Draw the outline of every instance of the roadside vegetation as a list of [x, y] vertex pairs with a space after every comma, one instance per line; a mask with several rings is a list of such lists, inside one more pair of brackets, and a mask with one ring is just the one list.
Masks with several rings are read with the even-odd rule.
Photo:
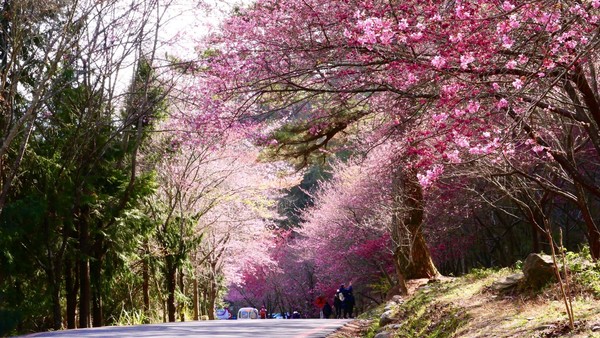
[[[587, 248], [579, 253], [567, 252], [567, 262], [569, 277], [572, 286], [570, 296], [573, 306], [575, 318], [575, 330], [570, 330], [560, 291], [556, 281], [550, 281], [537, 291], [522, 285], [509, 292], [500, 292], [493, 289], [494, 282], [521, 271], [520, 263], [508, 268], [473, 269], [470, 273], [460, 277], [448, 277], [432, 282], [425, 280], [413, 280], [408, 283], [413, 291], [406, 297], [400, 297], [398, 301], [379, 305], [362, 314], [356, 321], [362, 322], [361, 330], [350, 333], [337, 332], [333, 337], [421, 337], [425, 338], [462, 337], [600, 337], [600, 294], [598, 290], [600, 283], [600, 264], [591, 262]], [[385, 327], [380, 326], [385, 321]]]

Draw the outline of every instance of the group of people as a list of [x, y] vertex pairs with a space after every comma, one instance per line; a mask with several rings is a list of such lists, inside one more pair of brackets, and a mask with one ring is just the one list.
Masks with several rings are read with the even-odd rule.
[[[294, 319], [302, 318], [299, 312], [298, 311], [294, 311], [290, 314], [289, 312], [282, 313], [280, 317], [276, 317], [274, 315], [272, 318]], [[260, 319], [265, 319], [270, 318], [272, 317], [268, 317], [268, 312], [265, 305], [263, 304], [259, 311], [259, 315]]]
[[[353, 293], [352, 283], [350, 283], [347, 288], [343, 283], [336, 291], [333, 301], [333, 306], [335, 310], [335, 318], [339, 319], [344, 318], [353, 318], [353, 312], [355, 303], [355, 299]], [[323, 313], [323, 317], [327, 319], [331, 317], [333, 310], [329, 303], [330, 302], [326, 302], [322, 309]]]

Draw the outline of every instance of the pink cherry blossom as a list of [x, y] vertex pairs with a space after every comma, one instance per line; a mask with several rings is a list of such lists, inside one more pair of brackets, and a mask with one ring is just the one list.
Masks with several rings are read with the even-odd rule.
[[431, 63], [434, 67], [438, 69], [442, 69], [446, 64], [446, 60], [442, 57], [438, 55], [434, 57], [433, 57], [431, 61]]
[[518, 90], [519, 88], [520, 90], [523, 86], [523, 81], [519, 78], [515, 79], [512, 83], [513, 87]]

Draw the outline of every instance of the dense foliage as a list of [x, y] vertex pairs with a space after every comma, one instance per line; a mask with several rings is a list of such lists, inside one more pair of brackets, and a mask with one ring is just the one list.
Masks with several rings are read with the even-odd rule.
[[0, 164], [0, 334], [130, 323], [182, 320], [207, 315], [212, 318], [226, 284], [240, 280], [240, 267], [251, 261], [267, 265], [271, 236], [267, 229], [272, 224], [278, 188], [287, 185], [287, 179], [272, 180], [288, 170], [285, 164], [260, 164], [255, 147], [234, 134], [218, 135], [193, 129], [179, 121], [179, 116], [193, 110], [190, 100], [177, 88], [186, 78], [176, 58], [161, 59], [157, 56], [164, 41], [159, 32], [161, 21], [171, 8], [165, 2], [149, 1], [132, 4], [121, 1], [7, 1], [2, 2], [2, 97], [2, 160]]
[[[596, 222], [599, 198], [597, 176], [599, 158], [598, 127], [600, 122], [597, 78], [599, 3], [595, 1], [567, 4], [560, 1], [335, 1], [263, 1], [239, 9], [201, 47], [211, 51], [200, 62], [198, 103], [207, 108], [201, 118], [237, 122], [236, 128], [253, 125], [253, 136], [269, 156], [295, 159], [300, 166], [343, 152], [348, 169], [338, 166], [332, 172], [340, 177], [322, 185], [312, 207], [301, 214], [303, 233], [308, 235], [308, 252], [298, 269], [316, 277], [305, 282], [323, 279], [332, 289], [363, 261], [337, 258], [335, 276], [318, 270], [319, 262], [376, 238], [382, 229], [391, 238], [386, 248], [396, 267], [393, 280], [402, 291], [405, 278], [437, 276], [431, 257], [445, 273], [459, 273], [479, 265], [508, 264], [531, 251], [549, 250], [555, 243], [557, 229], [563, 229], [568, 247], [588, 242], [594, 260], [600, 258], [600, 233]], [[343, 179], [344, 172], [357, 164], [366, 175], [352, 174], [361, 183], [353, 184]], [[356, 229], [370, 234], [345, 245]]]

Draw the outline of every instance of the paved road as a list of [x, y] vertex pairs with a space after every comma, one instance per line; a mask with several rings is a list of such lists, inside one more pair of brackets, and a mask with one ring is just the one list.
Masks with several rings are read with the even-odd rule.
[[183, 322], [129, 326], [113, 326], [87, 329], [67, 330], [32, 334], [25, 337], [137, 337], [141, 338], [148, 337], [156, 338], [161, 337], [205, 337], [228, 338], [311, 338], [325, 337], [352, 320], [342, 319], [271, 319], [267, 320], [223, 320]]

